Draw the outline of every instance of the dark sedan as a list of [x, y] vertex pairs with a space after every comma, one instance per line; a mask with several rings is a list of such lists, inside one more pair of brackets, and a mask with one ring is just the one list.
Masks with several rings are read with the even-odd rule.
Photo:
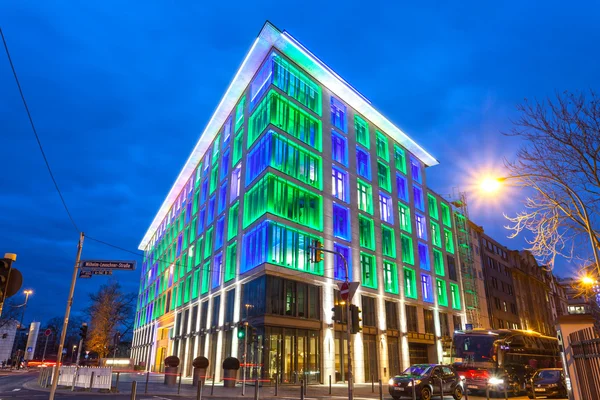
[[547, 369], [539, 369], [533, 376], [533, 386], [531, 382], [527, 382], [527, 394], [529, 398], [534, 398], [534, 391], [536, 396], [557, 397], [567, 398], [567, 387], [565, 377], [562, 368], [549, 368]]
[[455, 400], [460, 400], [463, 396], [463, 388], [459, 377], [452, 366], [433, 364], [415, 364], [408, 368], [401, 374], [390, 379], [389, 384], [389, 393], [394, 399], [407, 398], [412, 398], [413, 389], [417, 398], [423, 400], [430, 400], [434, 396], [438, 395], [442, 392], [453, 396]]

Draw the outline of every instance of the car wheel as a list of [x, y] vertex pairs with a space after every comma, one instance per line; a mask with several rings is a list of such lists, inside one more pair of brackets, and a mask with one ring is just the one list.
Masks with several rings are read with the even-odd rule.
[[462, 388], [458, 385], [454, 388], [453, 397], [456, 400], [461, 400], [463, 397], [463, 392]]
[[529, 394], [526, 396], [530, 399], [533, 399], [534, 398], [533, 395]]
[[421, 391], [421, 399], [424, 400], [430, 400], [432, 395], [431, 389], [429, 387], [425, 386]]

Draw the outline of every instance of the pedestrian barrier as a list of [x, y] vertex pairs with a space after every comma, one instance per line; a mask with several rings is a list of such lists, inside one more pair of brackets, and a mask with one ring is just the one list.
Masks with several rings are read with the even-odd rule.
[[[66, 386], [74, 388], [95, 389], [111, 389], [112, 375], [112, 367], [87, 367], [61, 366], [59, 373], [58, 386]], [[55, 370], [53, 369], [53, 375]]]

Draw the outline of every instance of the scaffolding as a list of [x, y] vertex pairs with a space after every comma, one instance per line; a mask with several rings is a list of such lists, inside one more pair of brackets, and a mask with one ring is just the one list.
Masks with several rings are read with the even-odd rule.
[[472, 241], [469, 228], [469, 221], [466, 192], [459, 192], [456, 200], [452, 202], [454, 209], [454, 216], [459, 252], [459, 259], [463, 288], [465, 309], [466, 309], [467, 324], [472, 324], [473, 328], [477, 328], [481, 327], [479, 300], [477, 289], [477, 278], [474, 263]]

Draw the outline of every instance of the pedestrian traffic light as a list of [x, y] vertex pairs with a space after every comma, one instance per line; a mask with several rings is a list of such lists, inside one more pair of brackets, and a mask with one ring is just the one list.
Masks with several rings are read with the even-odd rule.
[[343, 309], [341, 304], [336, 304], [332, 309], [333, 314], [332, 317], [332, 321], [335, 323], [342, 323], [343, 321]]
[[86, 340], [88, 328], [87, 323], [82, 323], [81, 327], [80, 328], [80, 336], [83, 341], [85, 341]]
[[357, 306], [352, 304], [350, 305], [351, 323], [351, 334], [356, 334], [361, 332], [362, 328], [360, 323], [362, 320], [360, 316], [361, 316], [361, 309]]

